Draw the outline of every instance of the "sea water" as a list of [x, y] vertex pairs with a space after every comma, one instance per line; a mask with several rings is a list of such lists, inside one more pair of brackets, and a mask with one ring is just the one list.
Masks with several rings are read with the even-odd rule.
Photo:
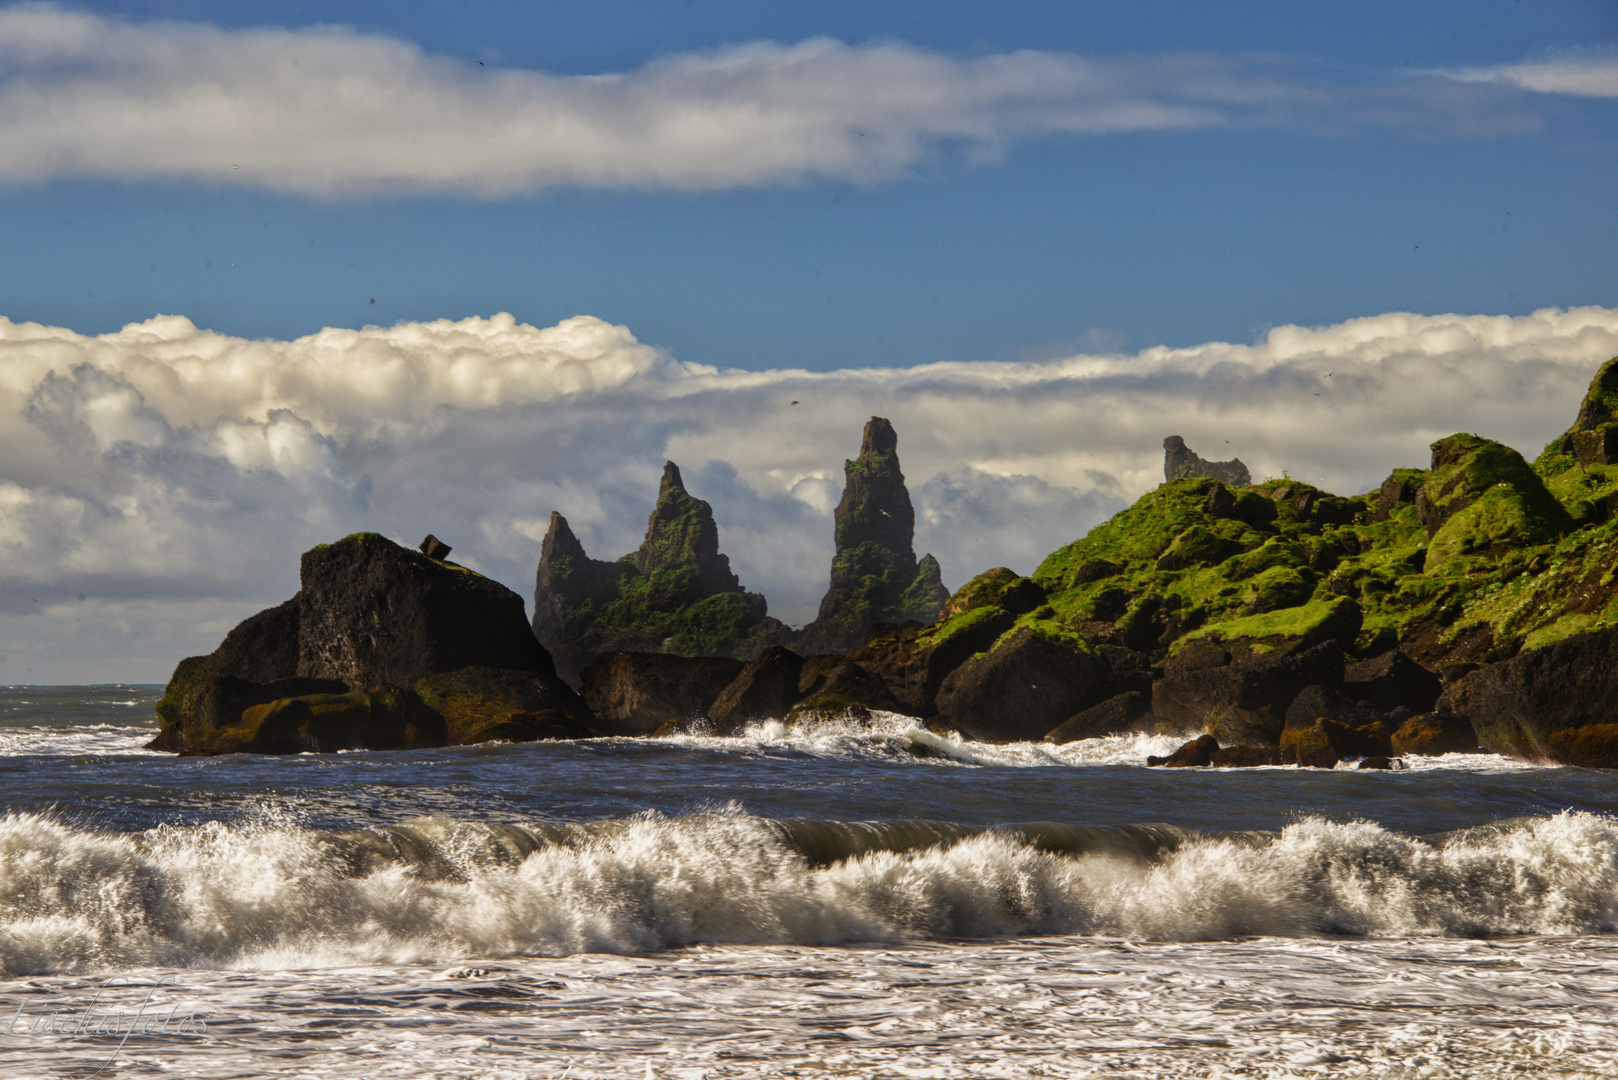
[[246, 1077], [1239, 1076], [1610, 1076], [1618, 1072], [1618, 775], [1470, 755], [1408, 760], [1405, 770], [1145, 769], [1176, 740], [1123, 736], [1062, 746], [981, 744], [929, 732], [902, 716], [793, 730], [767, 721], [732, 739], [680, 737], [274, 757], [179, 758], [142, 749], [155, 732], [150, 686], [0, 689], [0, 1076]]

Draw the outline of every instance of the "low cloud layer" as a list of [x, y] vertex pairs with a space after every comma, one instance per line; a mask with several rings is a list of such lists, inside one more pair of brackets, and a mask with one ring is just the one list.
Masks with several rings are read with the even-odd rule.
[[1519, 317], [1382, 315], [1322, 328], [1277, 327], [1258, 342], [1022, 363], [945, 364], [893, 369], [737, 372], [683, 362], [637, 340], [629, 329], [582, 316], [545, 329], [498, 317], [323, 332], [293, 341], [251, 341], [208, 332], [166, 315], [101, 337], [0, 319], [0, 682], [162, 681], [178, 657], [210, 649], [235, 620], [295, 592], [297, 555], [314, 544], [366, 528], [412, 544], [431, 531], [455, 546], [455, 556], [528, 595], [549, 511], [562, 510], [593, 555], [611, 559], [638, 545], [665, 457], [680, 463], [693, 493], [714, 503], [723, 546], [747, 587], [767, 593], [774, 613], [797, 624], [810, 618], [826, 582], [842, 462], [857, 451], [862, 423], [874, 413], [893, 419], [918, 518], [917, 551], [938, 554], [951, 587], [997, 563], [1024, 571], [1161, 480], [1162, 437], [1178, 433], [1206, 457], [1240, 456], [1258, 476], [1289, 474], [1346, 494], [1371, 489], [1396, 465], [1425, 465], [1428, 442], [1460, 429], [1493, 436], [1531, 455], [1571, 421], [1594, 368], [1618, 352], [1618, 310], [1585, 308]]
[[1586, 83], [1531, 74], [1532, 65], [1486, 73], [1347, 73], [1288, 58], [1194, 54], [1091, 57], [1028, 50], [962, 59], [898, 43], [850, 45], [823, 38], [790, 45], [762, 42], [661, 58], [629, 72], [577, 77], [498, 67], [427, 53], [411, 41], [331, 27], [229, 30], [198, 23], [119, 21], [40, 4], [0, 8], [0, 180], [29, 182], [58, 178], [197, 181], [324, 197], [381, 192], [440, 192], [498, 196], [559, 186], [708, 190], [829, 179], [869, 183], [901, 176], [944, 151], [989, 160], [1019, 140], [1044, 136], [1214, 128], [1276, 127], [1314, 133], [1373, 127], [1475, 135], [1535, 126], [1531, 91]]

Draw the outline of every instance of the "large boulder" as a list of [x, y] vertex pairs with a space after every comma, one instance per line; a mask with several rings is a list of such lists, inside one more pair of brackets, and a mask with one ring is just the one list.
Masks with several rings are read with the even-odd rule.
[[1393, 753], [1402, 756], [1436, 756], [1452, 753], [1475, 753], [1480, 750], [1476, 734], [1468, 718], [1446, 713], [1426, 713], [1407, 718], [1391, 735], [1390, 745]]
[[380, 687], [343, 693], [300, 695], [246, 708], [236, 727], [214, 731], [204, 744], [187, 748], [188, 753], [214, 754], [238, 752], [271, 753], [331, 752], [354, 749], [395, 750], [444, 746], [447, 739], [445, 720], [411, 692]]
[[360, 533], [304, 553], [300, 566], [298, 674], [304, 677], [339, 680], [355, 688], [382, 685], [408, 687], [427, 676], [475, 665], [554, 674], [554, 667], [529, 626], [522, 599], [508, 588], [461, 566], [429, 558], [373, 533]]
[[[884, 678], [852, 659], [832, 658], [838, 661], [827, 669], [806, 662], [799, 682], [804, 695], [787, 714], [787, 720], [794, 724], [830, 720], [868, 720], [875, 711], [906, 713], [905, 705], [896, 698]], [[827, 658], [809, 658], [818, 661]]]
[[875, 623], [930, 622], [937, 618], [949, 597], [937, 560], [929, 554], [918, 561], [914, 552], [914, 511], [900, 468], [895, 430], [887, 419], [873, 416], [865, 428], [858, 458], [845, 462], [845, 489], [834, 514], [836, 543], [828, 589], [815, 620], [803, 628], [796, 647], [803, 653], [842, 653], [859, 646]]
[[1474, 435], [1455, 434], [1432, 444], [1431, 467], [1415, 499], [1417, 514], [1430, 535], [1424, 570], [1429, 574], [1442, 573], [1448, 568], [1460, 573], [1471, 565], [1470, 559], [1498, 556], [1505, 551], [1553, 541], [1573, 528], [1572, 517], [1518, 452], [1500, 443]]
[[683, 657], [674, 655], [623, 651], [601, 654], [583, 670], [581, 693], [601, 728], [618, 735], [647, 735], [663, 729], [682, 729], [704, 716], [723, 690], [734, 681], [744, 666], [743, 662], [729, 657]]
[[[180, 662], [156, 710], [162, 727], [151, 748], [185, 753], [278, 752], [324, 748], [394, 748], [444, 743], [449, 724], [411, 689], [426, 678], [471, 668], [509, 672], [544, 691], [539, 695], [564, 715], [585, 719], [589, 710], [556, 679], [549, 658], [529, 629], [520, 596], [470, 570], [400, 546], [376, 534], [358, 534], [304, 553], [300, 569], [301, 590], [293, 599], [246, 619], [210, 655]], [[439, 541], [430, 546], [442, 556], [449, 549]]]
[[1119, 734], [1129, 731], [1151, 713], [1150, 696], [1137, 690], [1129, 690], [1079, 712], [1048, 732], [1043, 738], [1046, 743], [1059, 744]]
[[1015, 577], [1003, 578], [997, 569], [973, 579], [950, 599], [956, 612], [937, 623], [913, 633], [873, 637], [847, 655], [849, 660], [882, 679], [901, 712], [924, 718], [937, 714], [936, 695], [946, 676], [975, 654], [989, 650], [999, 638], [1016, 624], [1017, 614], [1001, 604], [1006, 597], [1018, 608], [1028, 599], [1020, 590], [1008, 588], [1018, 582], [1034, 583]]
[[709, 732], [721, 735], [735, 734], [751, 721], [766, 719], [782, 719], [798, 698], [798, 683], [804, 664], [804, 658], [781, 646], [772, 646], [744, 666], [731, 683], [722, 690], [708, 710], [706, 718]]
[[[1312, 644], [1299, 643], [1262, 652], [1249, 647], [1232, 652], [1228, 663], [1194, 667], [1165, 667], [1165, 676], [1152, 685], [1152, 712], [1189, 727], [1204, 726], [1224, 745], [1276, 746], [1285, 725], [1287, 710], [1305, 686], [1341, 683], [1343, 668], [1342, 648], [1334, 639]], [[1205, 642], [1199, 650], [1204, 657], [1214, 656], [1215, 643]]]
[[1483, 750], [1525, 758], [1596, 767], [1618, 767], [1618, 628], [1611, 627], [1565, 639], [1469, 673], [1444, 691], [1438, 708], [1468, 719]]
[[1080, 638], [1057, 639], [1027, 625], [1005, 635], [989, 652], [972, 656], [945, 678], [935, 699], [940, 714], [950, 726], [970, 737], [988, 741], [1037, 741], [1066, 719], [1111, 695], [1111, 676], [1104, 662]]
[[556, 676], [538, 672], [476, 666], [425, 677], [416, 683], [413, 690], [423, 703], [444, 718], [448, 745], [465, 745], [495, 740], [526, 742], [547, 739], [574, 739], [609, 733], [601, 729], [582, 698]]
[[1404, 707], [1417, 714], [1430, 712], [1442, 689], [1440, 678], [1395, 648], [1375, 657], [1347, 665], [1344, 675], [1344, 689], [1348, 696], [1371, 705], [1385, 712]]

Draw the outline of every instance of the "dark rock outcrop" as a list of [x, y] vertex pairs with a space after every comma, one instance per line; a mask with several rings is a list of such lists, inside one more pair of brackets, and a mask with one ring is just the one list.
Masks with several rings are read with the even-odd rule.
[[1386, 711], [1352, 698], [1339, 686], [1313, 684], [1303, 688], [1293, 700], [1286, 711], [1283, 736], [1286, 729], [1311, 726], [1318, 719], [1325, 718], [1355, 728], [1380, 722], [1385, 718]]
[[1371, 705], [1385, 712], [1401, 707], [1407, 708], [1413, 713], [1424, 713], [1431, 710], [1443, 688], [1438, 677], [1396, 649], [1369, 659], [1350, 664], [1345, 668], [1344, 689], [1348, 696]]
[[447, 739], [447, 726], [443, 718], [411, 692], [379, 687], [336, 694], [306, 695], [282, 699], [249, 708], [242, 713], [238, 727], [214, 733], [205, 750], [209, 753], [251, 752], [270, 753], [333, 752], [352, 749], [393, 750], [443, 746]]
[[1222, 462], [1209, 461], [1202, 458], [1189, 448], [1181, 436], [1174, 435], [1164, 438], [1165, 461], [1164, 470], [1166, 481], [1206, 477], [1214, 479], [1233, 487], [1245, 487], [1251, 484], [1251, 475], [1247, 467], [1238, 459]]
[[1186, 743], [1166, 757], [1149, 756], [1147, 760], [1148, 766], [1179, 767], [1205, 767], [1212, 764], [1214, 754], [1221, 750], [1218, 741], [1213, 735], [1205, 735]]
[[501, 671], [530, 685], [532, 699], [580, 724], [590, 716], [580, 699], [555, 677], [548, 656], [532, 635], [517, 594], [465, 568], [402, 547], [378, 535], [361, 533], [304, 553], [300, 566], [301, 590], [293, 600], [243, 620], [211, 655], [181, 660], [156, 710], [162, 727], [151, 748], [183, 753], [271, 752], [360, 748], [386, 749], [441, 745], [450, 738], [450, 723], [413, 689], [425, 679], [472, 668]]
[[1043, 740], [1047, 743], [1058, 744], [1119, 734], [1129, 731], [1141, 720], [1151, 714], [1150, 697], [1137, 690], [1130, 690], [1112, 697], [1072, 716], [1046, 734]]
[[1038, 741], [1062, 721], [1110, 696], [1112, 682], [1106, 665], [1078, 638], [1076, 644], [1054, 640], [1025, 626], [1006, 635], [988, 652], [972, 656], [944, 678], [937, 695], [936, 705], [944, 721], [968, 737], [989, 741]]
[[448, 745], [466, 745], [498, 739], [516, 743], [545, 739], [574, 739], [614, 733], [600, 726], [580, 696], [558, 678], [528, 671], [472, 666], [460, 670], [432, 675], [418, 681], [413, 689], [422, 702], [445, 719], [445, 737]]
[[772, 646], [744, 666], [731, 683], [722, 690], [707, 711], [708, 730], [715, 735], [729, 735], [740, 731], [748, 722], [763, 719], [782, 719], [799, 697], [798, 684], [804, 664], [804, 658], [781, 646]]
[[1470, 673], [1445, 690], [1438, 708], [1468, 719], [1483, 750], [1532, 759], [1596, 767], [1618, 767], [1618, 628], [1608, 628], [1568, 638]]
[[1469, 719], [1447, 713], [1426, 713], [1408, 718], [1391, 734], [1391, 748], [1394, 754], [1402, 756], [1435, 756], [1451, 753], [1477, 753], [1479, 749], [1477, 737]]
[[536, 574], [533, 633], [555, 658], [558, 672], [573, 683], [597, 654], [616, 650], [692, 656], [719, 655], [748, 660], [770, 645], [789, 642], [794, 636], [788, 627], [768, 615], [765, 597], [745, 591], [718, 546], [718, 532], [710, 504], [687, 493], [677, 465], [667, 462], [641, 548], [613, 563], [590, 559], [562, 515], [553, 511]]
[[865, 428], [859, 457], [845, 463], [845, 490], [834, 515], [836, 546], [828, 591], [823, 598], [817, 618], [804, 628], [795, 645], [803, 654], [843, 652], [861, 645], [872, 625], [913, 620], [929, 623], [939, 616], [948, 597], [937, 560], [928, 554], [918, 562], [914, 553], [914, 512], [896, 454], [897, 436], [889, 420], [873, 416]]
[[391, 686], [408, 688], [426, 676], [476, 666], [555, 674], [551, 661], [530, 630], [521, 598], [503, 585], [454, 564], [435, 560], [372, 533], [360, 533], [304, 553], [300, 565], [298, 676], [338, 680], [352, 687]]
[[1311, 684], [1329, 685], [1342, 682], [1343, 654], [1337, 641], [1325, 641], [1314, 645], [1237, 653], [1228, 664], [1187, 669], [1168, 667], [1152, 689], [1152, 713], [1188, 726], [1206, 726], [1224, 744], [1276, 746], [1285, 724], [1287, 710], [1300, 692]]
[[1592, 380], [1574, 423], [1560, 439], [1560, 452], [1575, 457], [1583, 468], [1618, 463], [1618, 357], [1603, 364]]
[[695, 721], [706, 716], [710, 706], [743, 669], [743, 662], [726, 656], [682, 657], [677, 655], [621, 651], [601, 654], [583, 670], [581, 694], [600, 725], [609, 727], [615, 734], [644, 735], [666, 730], [687, 730]]

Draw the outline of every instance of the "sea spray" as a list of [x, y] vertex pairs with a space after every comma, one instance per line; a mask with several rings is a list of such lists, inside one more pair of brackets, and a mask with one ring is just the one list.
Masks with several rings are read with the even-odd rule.
[[315, 831], [276, 807], [245, 821], [161, 828], [130, 835], [91, 832], [43, 815], [13, 814], [0, 820], [0, 969], [7, 975], [108, 972], [144, 966], [282, 968], [601, 952], [643, 954], [695, 943], [804, 944], [1068, 934], [1159, 940], [1222, 940], [1256, 935], [1467, 936], [1611, 933], [1618, 924], [1618, 824], [1597, 814], [1570, 813], [1423, 841], [1367, 823], [1305, 819], [1275, 834], [1202, 835], [1158, 825], [1109, 830], [1059, 826], [974, 830], [951, 826], [929, 843], [924, 823], [820, 823], [815, 837], [863, 836], [848, 857], [808, 856], [789, 823], [762, 819], [732, 806], [675, 817], [651, 814], [597, 823], [499, 826], [439, 819], [352, 834]]

